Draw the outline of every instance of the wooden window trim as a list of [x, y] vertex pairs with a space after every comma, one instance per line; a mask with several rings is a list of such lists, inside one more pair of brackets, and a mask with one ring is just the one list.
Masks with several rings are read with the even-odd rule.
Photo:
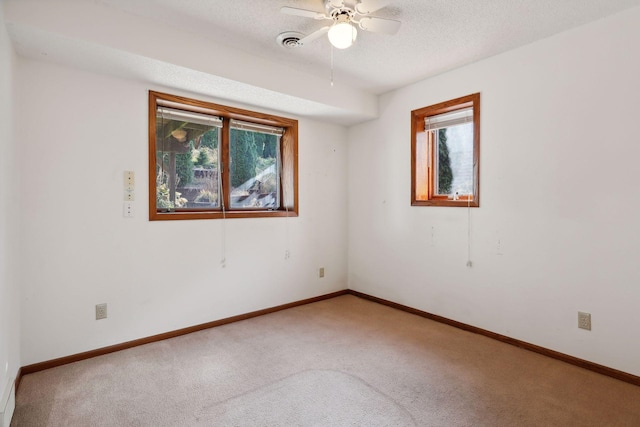
[[[480, 185], [479, 180], [480, 139], [480, 92], [411, 111], [411, 206], [418, 206], [480, 207], [479, 193]], [[433, 158], [435, 154], [433, 139], [424, 129], [425, 118], [469, 107], [473, 107], [473, 144], [474, 148], [473, 155], [474, 194], [471, 196], [461, 195], [458, 200], [449, 199], [448, 196], [435, 194]], [[425, 173], [426, 177], [422, 179], [423, 183], [419, 186], [417, 182], [421, 173]], [[428, 156], [419, 167], [418, 159], [424, 155]], [[419, 150], [417, 145], [425, 138], [423, 150]], [[419, 191], [426, 194], [426, 198], [417, 196]]]
[[[295, 217], [299, 216], [298, 197], [298, 121], [293, 119], [231, 107], [153, 91], [149, 91], [149, 220], [181, 220], [204, 219], [239, 218]], [[222, 183], [225, 206], [230, 206], [229, 200], [230, 194], [229, 163], [229, 120], [234, 119], [284, 128], [285, 132], [281, 140], [282, 172], [283, 178], [288, 180], [291, 192], [286, 199], [281, 181], [279, 184], [281, 193], [281, 206], [277, 209], [227, 209], [206, 210], [191, 209], [184, 211], [158, 212], [156, 205], [156, 112], [158, 101], [176, 103], [175, 107], [197, 112], [201, 109], [206, 109], [208, 113], [216, 115], [224, 119], [220, 142], [223, 154]]]

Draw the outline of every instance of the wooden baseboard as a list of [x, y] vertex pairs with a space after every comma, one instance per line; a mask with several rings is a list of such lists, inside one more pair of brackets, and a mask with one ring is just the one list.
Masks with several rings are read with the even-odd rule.
[[638, 386], [640, 386], [640, 377], [618, 370], [591, 362], [562, 353], [516, 339], [480, 328], [433, 314], [407, 306], [360, 292], [349, 289], [348, 294], [404, 311], [413, 314], [458, 328], [467, 331], [481, 335], [524, 349], [531, 351], [604, 375]]
[[345, 289], [340, 291], [277, 306], [201, 324], [143, 338], [92, 350], [51, 360], [24, 366], [19, 370], [18, 378], [16, 382], [16, 392], [22, 376], [59, 366], [103, 355], [138, 346], [163, 340], [199, 331], [268, 314], [295, 307], [333, 298], [347, 294], [348, 290]]
[[17, 393], [22, 377], [23, 373], [22, 366], [20, 369], [19, 367], [14, 383], [15, 393]]
[[480, 328], [407, 306], [350, 289], [340, 291], [273, 307], [172, 331], [68, 356], [25, 366], [19, 369], [15, 382], [15, 388], [17, 392], [23, 375], [27, 375], [36, 372], [110, 353], [199, 331], [276, 312], [287, 309], [348, 294], [455, 327], [467, 331], [478, 334], [580, 367], [604, 375], [635, 385], [640, 387], [640, 377], [539, 346]]

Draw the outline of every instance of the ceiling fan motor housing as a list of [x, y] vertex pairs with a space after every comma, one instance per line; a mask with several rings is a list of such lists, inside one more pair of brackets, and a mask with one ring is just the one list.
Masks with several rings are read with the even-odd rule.
[[342, 22], [349, 22], [353, 19], [354, 13], [354, 11], [350, 9], [346, 8], [341, 8], [343, 9], [336, 9], [331, 12], [331, 16], [333, 20], [337, 23]]
[[356, 13], [355, 9], [349, 4], [345, 4], [345, 2], [341, 0], [326, 0], [325, 6], [327, 10], [327, 15], [335, 21], [338, 22], [345, 22], [353, 19]]

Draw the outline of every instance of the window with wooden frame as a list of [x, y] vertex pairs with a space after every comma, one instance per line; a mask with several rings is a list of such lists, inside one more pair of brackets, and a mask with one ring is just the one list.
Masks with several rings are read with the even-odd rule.
[[416, 110], [411, 112], [412, 132], [411, 159], [412, 186], [411, 191], [412, 206], [444, 206], [479, 207], [479, 159], [480, 137], [480, 93], [470, 95]]
[[168, 220], [298, 216], [297, 170], [297, 152], [298, 124], [296, 120], [150, 91], [149, 98], [149, 220]]

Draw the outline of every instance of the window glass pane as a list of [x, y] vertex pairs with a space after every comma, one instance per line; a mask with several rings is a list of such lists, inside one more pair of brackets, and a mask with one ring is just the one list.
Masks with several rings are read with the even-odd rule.
[[230, 178], [231, 182], [230, 205], [231, 209], [276, 208], [280, 205], [280, 159], [280, 135], [230, 128]]
[[428, 165], [429, 153], [428, 155], [430, 145], [432, 140], [432, 132], [420, 132], [416, 135], [415, 146], [415, 194], [416, 200], [428, 200], [429, 196], [428, 184], [429, 184], [428, 174], [430, 169]]
[[181, 120], [174, 115], [166, 114], [159, 108], [156, 120], [156, 161], [156, 205], [158, 211], [163, 211], [177, 209], [186, 209], [219, 208], [219, 166], [218, 152], [220, 136], [220, 129], [214, 124], [209, 124], [200, 120], [188, 121], [188, 117]]
[[435, 185], [436, 189], [436, 194], [441, 195], [455, 194], [456, 192], [460, 195], [466, 195], [473, 194], [473, 129], [473, 122], [439, 129], [435, 131], [435, 138], [437, 142], [437, 148], [435, 156], [437, 160]]

